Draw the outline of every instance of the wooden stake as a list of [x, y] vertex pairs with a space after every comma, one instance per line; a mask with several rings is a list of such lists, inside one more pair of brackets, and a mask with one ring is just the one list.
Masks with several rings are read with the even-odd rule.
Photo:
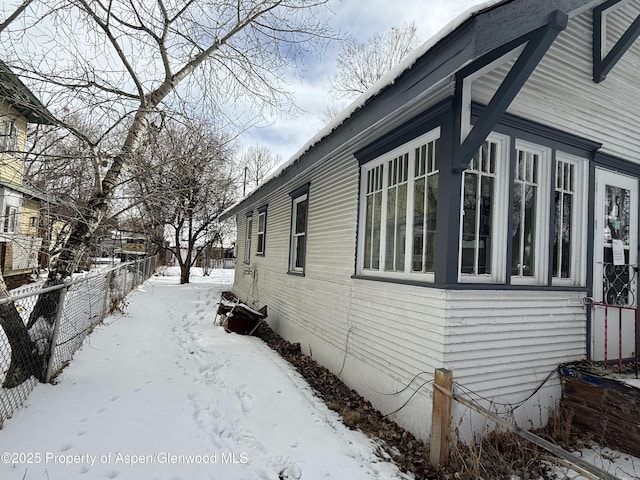
[[[432, 427], [431, 431], [430, 454], [430, 462], [435, 467], [440, 467], [446, 463], [449, 457], [451, 430], [451, 397], [438, 388], [434, 388], [433, 395]], [[453, 373], [449, 370], [441, 368], [435, 370], [434, 379], [434, 387], [442, 387], [447, 391], [452, 391], [453, 387]]]

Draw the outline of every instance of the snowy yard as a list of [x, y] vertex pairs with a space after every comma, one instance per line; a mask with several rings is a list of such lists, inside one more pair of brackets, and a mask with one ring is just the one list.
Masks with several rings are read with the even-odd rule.
[[[179, 285], [177, 272], [153, 278], [128, 296], [126, 314], [111, 315], [87, 340], [54, 385], [39, 384], [23, 406], [0, 429], [0, 480], [149, 479], [178, 480], [225, 479], [408, 479], [394, 464], [381, 461], [375, 454], [377, 445], [363, 434], [347, 429], [336, 413], [328, 409], [296, 371], [258, 338], [225, 333], [221, 327], [214, 325], [215, 309], [221, 291], [230, 289], [234, 270], [216, 270], [210, 277], [192, 275], [191, 285]], [[581, 453], [586, 459], [624, 480], [640, 478], [640, 460], [596, 446]], [[573, 472], [557, 468], [558, 478], [585, 479]]]
[[61, 480], [110, 478], [115, 479], [318, 479], [322, 478], [377, 479], [404, 478], [395, 465], [380, 461], [374, 452], [377, 446], [363, 434], [349, 430], [312, 392], [310, 388], [290, 366], [257, 338], [228, 334], [213, 324], [216, 304], [222, 290], [229, 289], [233, 279], [233, 270], [217, 270], [209, 277], [193, 276], [191, 285], [179, 285], [177, 276], [156, 276], [129, 296], [125, 315], [113, 315], [90, 336], [55, 385], [38, 385], [27, 401], [0, 430], [0, 478], [4, 480], [40, 479]]

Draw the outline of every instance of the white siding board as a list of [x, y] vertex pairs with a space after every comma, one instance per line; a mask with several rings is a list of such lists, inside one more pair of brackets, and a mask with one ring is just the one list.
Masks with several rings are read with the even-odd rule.
[[[448, 316], [446, 328], [445, 366], [454, 372], [454, 379], [474, 392], [496, 401], [513, 402], [526, 397], [535, 390], [546, 375], [562, 363], [584, 359], [586, 355], [586, 310], [575, 300], [585, 294], [578, 292], [544, 291], [450, 291], [447, 298]], [[540, 394], [537, 401], [552, 403], [559, 397], [559, 383], [553, 379], [544, 395]]]

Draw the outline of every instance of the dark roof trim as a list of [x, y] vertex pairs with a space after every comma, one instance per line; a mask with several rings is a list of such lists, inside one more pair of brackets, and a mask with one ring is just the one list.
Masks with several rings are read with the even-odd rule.
[[552, 1], [502, 0], [469, 10], [446, 26], [347, 108], [336, 121], [328, 125], [309, 141], [258, 188], [223, 212], [219, 217], [222, 221], [254, 205], [263, 203], [267, 197], [286, 184], [295, 180], [317, 162], [348, 145], [362, 145], [357, 143], [373, 127], [393, 116], [400, 122], [398, 111], [415, 109], [419, 113], [419, 104], [428, 105], [428, 93], [441, 82], [446, 82], [461, 69], [497, 48], [547, 25], [552, 14], [558, 10], [572, 16], [596, 5], [601, 0], [556, 0]]
[[34, 94], [24, 85], [17, 75], [14, 74], [4, 62], [0, 59], [0, 101], [6, 99], [11, 106], [27, 118], [29, 123], [33, 123], [51, 125], [53, 116]]

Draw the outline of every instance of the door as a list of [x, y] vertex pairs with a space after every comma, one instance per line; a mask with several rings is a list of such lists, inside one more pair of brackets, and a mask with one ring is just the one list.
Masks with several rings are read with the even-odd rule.
[[635, 349], [635, 310], [637, 306], [638, 194], [638, 179], [602, 169], [596, 169], [595, 187], [594, 258], [593, 298], [596, 305], [593, 310], [591, 335], [592, 339], [591, 352], [592, 360], [600, 361], [634, 357]]

